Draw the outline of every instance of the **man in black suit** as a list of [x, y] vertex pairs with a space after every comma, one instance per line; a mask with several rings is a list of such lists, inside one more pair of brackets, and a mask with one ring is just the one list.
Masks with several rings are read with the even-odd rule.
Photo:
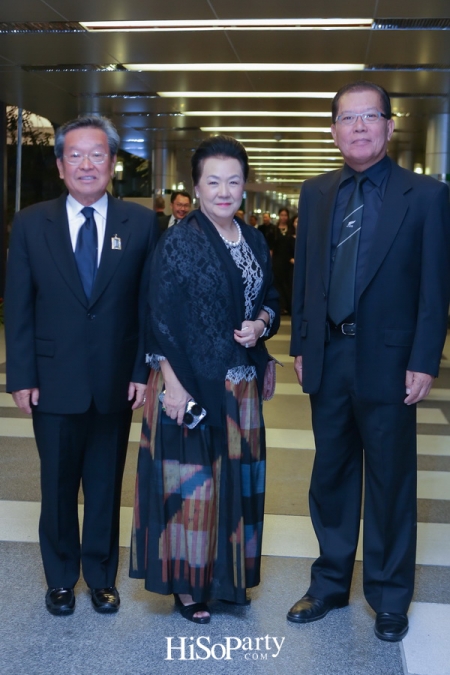
[[272, 223], [270, 213], [268, 212], [264, 212], [262, 218], [263, 221], [261, 225], [258, 226], [258, 230], [260, 230], [264, 236], [270, 248], [272, 247], [273, 239], [275, 235], [276, 231], [276, 226]]
[[[98, 117], [81, 117], [57, 129], [55, 151], [59, 172], [69, 194], [22, 210], [15, 218], [10, 242], [5, 307], [7, 355], [7, 386], [20, 410], [31, 415], [41, 464], [42, 503], [39, 530], [42, 557], [48, 586], [45, 606], [54, 615], [72, 614], [75, 603], [74, 587], [80, 575], [80, 561], [96, 612], [109, 613], [117, 611], [120, 600], [115, 584], [118, 562], [119, 528], [121, 486], [132, 412], [144, 402], [147, 376], [144, 348], [144, 327], [150, 258], [159, 232], [154, 212], [135, 204], [114, 199], [105, 191], [113, 173], [120, 138], [109, 120]], [[81, 481], [84, 495], [84, 516], [82, 544], [79, 535], [77, 497]]]
[[381, 640], [400, 641], [408, 631], [407, 612], [414, 589], [416, 533], [416, 404], [427, 396], [437, 374], [446, 334], [450, 286], [450, 216], [448, 188], [434, 179], [401, 169], [385, 155], [394, 128], [389, 97], [383, 88], [363, 81], [343, 87], [333, 99], [331, 133], [345, 160], [344, 168], [305, 182], [301, 191], [295, 258], [291, 353], [299, 382], [310, 396], [316, 451], [310, 490], [310, 510], [321, 553], [312, 566], [310, 586], [305, 596], [289, 610], [288, 619], [299, 624], [321, 619], [332, 609], [347, 606], [360, 526], [363, 464], [365, 473], [363, 568], [365, 598], [376, 613], [375, 633]]
[[191, 209], [192, 201], [190, 193], [185, 190], [176, 190], [171, 193], [171, 206], [172, 214], [159, 219], [160, 230], [163, 231], [175, 225], [187, 215]]

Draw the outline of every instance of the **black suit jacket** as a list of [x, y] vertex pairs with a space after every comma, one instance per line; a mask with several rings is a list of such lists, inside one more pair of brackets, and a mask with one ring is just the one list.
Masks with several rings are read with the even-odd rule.
[[[38, 387], [40, 391], [38, 410], [58, 414], [80, 413], [87, 410], [93, 399], [99, 411], [105, 413], [120, 411], [129, 406], [127, 397], [129, 381], [145, 383], [147, 376], [144, 346], [144, 330], [150, 258], [158, 236], [158, 228], [154, 212], [134, 203], [120, 201], [109, 196], [104, 245], [91, 299], [87, 300], [82, 287], [71, 244], [66, 207], [66, 195], [58, 199], [37, 204], [21, 211], [15, 216], [10, 243], [5, 300], [5, 320], [7, 351], [7, 391]], [[121, 239], [121, 250], [113, 250], [110, 239], [116, 236]]]
[[171, 216], [165, 214], [161, 212], [157, 212], [157, 219], [160, 231], [160, 232], [164, 232], [168, 227], [170, 220]]
[[[358, 395], [363, 399], [375, 402], [398, 402], [404, 400], [406, 369], [436, 376], [446, 335], [448, 306], [450, 294], [450, 220], [449, 195], [447, 186], [430, 177], [419, 176], [392, 163], [390, 175], [365, 271], [361, 291], [356, 301], [356, 385]], [[327, 299], [330, 275], [331, 230], [341, 171], [335, 171], [305, 182], [302, 188], [299, 206], [299, 220], [295, 257], [291, 355], [303, 355], [303, 388], [306, 393], [317, 393], [321, 382], [326, 337]]]

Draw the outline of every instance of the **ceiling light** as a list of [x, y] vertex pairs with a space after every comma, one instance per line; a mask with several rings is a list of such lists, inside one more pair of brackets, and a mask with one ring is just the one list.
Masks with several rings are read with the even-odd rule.
[[290, 160], [305, 161], [316, 160], [320, 161], [341, 162], [343, 157], [339, 156], [308, 156], [304, 157], [296, 155], [276, 156], [253, 156], [249, 155], [247, 149], [248, 158], [251, 163], [255, 162], [260, 163], [265, 163], [264, 160], [273, 161], [283, 161]]
[[163, 92], [157, 92], [158, 96], [164, 98], [244, 98], [268, 99], [281, 98], [302, 98], [333, 99], [337, 92], [256, 92], [248, 91], [244, 92], [238, 91], [167, 91]]
[[[267, 143], [276, 144], [280, 143], [301, 144], [317, 143], [320, 144], [333, 144], [334, 142], [332, 138], [326, 139], [303, 139], [281, 138], [239, 138], [240, 143]], [[267, 149], [267, 151], [277, 150], [279, 148], [275, 147], [273, 148]], [[329, 151], [335, 151], [330, 149]]]
[[334, 168], [326, 167], [323, 168], [319, 167], [316, 170], [313, 166], [309, 168], [301, 169], [295, 169], [287, 170], [276, 168], [255, 169], [254, 171], [255, 175], [263, 175], [263, 176], [268, 174], [281, 176], [282, 175], [291, 176], [309, 174], [313, 173], [316, 175], [323, 171], [334, 170]]
[[244, 117], [320, 117], [331, 118], [331, 112], [315, 112], [281, 111], [249, 111], [245, 110], [233, 111], [211, 111], [186, 111], [182, 114], [186, 116], [205, 116]]
[[370, 29], [373, 23], [373, 19], [305, 19], [236, 19], [222, 20], [218, 19], [206, 20], [173, 20], [117, 21], [79, 22], [87, 31], [119, 31], [123, 32], [162, 31], [239, 30], [339, 30]]
[[259, 164], [250, 163], [251, 168], [256, 168], [267, 169], [267, 167], [278, 167], [282, 168], [297, 167], [301, 168], [306, 167], [310, 168], [312, 167], [316, 168], [327, 167], [331, 167], [330, 163], [324, 163], [312, 162], [302, 163], [290, 162], [288, 163], [270, 162], [257, 163]]
[[258, 147], [246, 146], [247, 153], [256, 152], [261, 152], [270, 153], [274, 152], [285, 153], [283, 152], [290, 153], [334, 153], [339, 154], [340, 152], [338, 148], [281, 148], [277, 147], [271, 148], [262, 148]]
[[247, 127], [239, 126], [228, 126], [230, 127], [223, 126], [209, 127], [203, 126], [199, 129], [206, 132], [220, 133], [223, 132], [240, 133], [238, 132], [275, 133], [279, 132], [292, 133], [330, 133], [330, 127], [261, 127], [251, 126]]
[[222, 71], [231, 72], [331, 72], [361, 71], [365, 69], [365, 64], [327, 63], [242, 63], [238, 62], [230, 63], [155, 63], [131, 63], [121, 64], [126, 70], [134, 72], [216, 72]]

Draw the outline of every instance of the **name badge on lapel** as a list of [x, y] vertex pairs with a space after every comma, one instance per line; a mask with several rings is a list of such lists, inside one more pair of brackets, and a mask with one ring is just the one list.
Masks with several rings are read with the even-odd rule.
[[116, 234], [115, 236], [111, 238], [111, 246], [112, 250], [120, 250], [122, 249], [121, 240]]

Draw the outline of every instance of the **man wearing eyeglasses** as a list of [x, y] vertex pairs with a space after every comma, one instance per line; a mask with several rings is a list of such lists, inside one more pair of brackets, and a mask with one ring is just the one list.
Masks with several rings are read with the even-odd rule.
[[375, 633], [382, 641], [400, 641], [408, 631], [407, 613], [414, 589], [416, 538], [416, 404], [427, 396], [437, 374], [446, 334], [450, 286], [450, 215], [447, 185], [400, 168], [385, 154], [394, 129], [389, 97], [384, 89], [366, 81], [347, 85], [336, 94], [332, 106], [332, 135], [345, 160], [344, 168], [304, 182], [301, 193], [295, 259], [291, 352], [299, 382], [310, 396], [316, 451], [310, 489], [310, 513], [320, 547], [320, 556], [312, 565], [310, 586], [306, 594], [288, 611], [288, 620], [302, 624], [322, 619], [330, 610], [347, 606], [360, 527], [364, 463], [364, 491], [363, 582], [365, 598], [376, 614]]
[[[7, 355], [7, 386], [21, 412], [32, 415], [34, 431], [41, 463], [41, 486], [42, 498], [39, 537], [47, 584], [46, 607], [54, 615], [72, 614], [75, 604], [74, 588], [79, 578], [81, 564], [95, 610], [101, 613], [117, 612], [120, 600], [115, 584], [118, 561], [121, 486], [132, 413], [143, 404], [147, 378], [144, 349], [144, 322], [150, 258], [159, 232], [154, 212], [139, 205], [114, 199], [106, 191], [114, 169], [120, 137], [109, 119], [83, 116], [58, 128], [55, 140], [56, 163], [69, 193], [53, 201], [39, 203], [16, 214], [10, 241], [5, 308]], [[81, 482], [84, 496], [84, 518], [81, 544], [78, 521], [78, 493]], [[26, 607], [27, 597], [18, 597], [18, 602]]]

